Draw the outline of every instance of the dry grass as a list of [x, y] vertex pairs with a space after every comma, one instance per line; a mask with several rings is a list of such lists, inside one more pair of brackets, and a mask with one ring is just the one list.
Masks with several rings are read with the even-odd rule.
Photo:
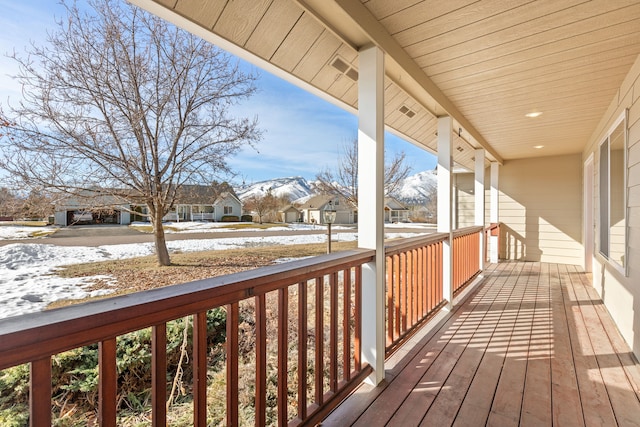
[[27, 226], [40, 227], [48, 225], [48, 221], [25, 221], [19, 220], [17, 221], [0, 221], [0, 226], [6, 225], [7, 226], [17, 226], [15, 225], [23, 226]]
[[[94, 290], [108, 287], [114, 291], [111, 295], [80, 300], [63, 300], [50, 304], [49, 309], [106, 297], [125, 294], [239, 272], [273, 264], [275, 260], [285, 258], [296, 258], [321, 255], [326, 251], [326, 244], [305, 244], [303, 245], [286, 245], [237, 249], [172, 254], [172, 266], [159, 267], [155, 256], [151, 256], [120, 260], [71, 265], [63, 268], [57, 274], [63, 277], [85, 277], [99, 275], [108, 275], [115, 279], [115, 286], [99, 280], [93, 286]], [[335, 242], [333, 246], [334, 252], [352, 249], [357, 246], [356, 242]]]

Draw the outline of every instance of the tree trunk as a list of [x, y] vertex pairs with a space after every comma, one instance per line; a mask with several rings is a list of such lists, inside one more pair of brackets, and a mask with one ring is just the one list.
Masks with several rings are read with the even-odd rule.
[[165, 237], [162, 221], [162, 211], [157, 209], [152, 218], [152, 222], [154, 234], [154, 240], [156, 253], [159, 266], [167, 266], [171, 264], [170, 258], [167, 247]]

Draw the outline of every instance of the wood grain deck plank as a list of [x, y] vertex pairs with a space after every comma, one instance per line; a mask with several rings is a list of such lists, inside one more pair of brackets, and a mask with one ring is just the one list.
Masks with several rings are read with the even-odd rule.
[[[447, 315], [428, 324], [415, 334], [385, 362], [386, 368], [385, 379], [377, 388], [368, 384], [363, 384], [349, 397], [347, 402], [336, 408], [323, 422], [323, 427], [353, 425], [357, 423], [364, 425], [370, 421], [377, 425], [386, 417], [379, 413], [374, 413], [377, 409], [374, 404], [378, 398], [385, 402], [384, 407], [389, 408], [401, 404], [401, 400], [396, 402], [401, 395], [397, 390], [409, 389], [417, 382], [420, 375], [415, 380], [403, 373], [408, 367], [425, 370], [429, 365], [424, 365], [425, 359], [435, 355], [425, 354], [425, 348], [431, 340], [440, 335], [454, 324], [456, 314], [464, 307], [458, 306], [455, 310]], [[396, 383], [390, 391], [385, 391], [391, 383]], [[479, 285], [476, 292], [482, 292], [482, 285]], [[490, 265], [488, 271], [493, 271], [496, 267]], [[386, 419], [394, 415], [390, 412]], [[437, 346], [432, 349], [437, 351]], [[444, 348], [444, 342], [440, 347]]]
[[461, 304], [428, 331], [421, 331], [387, 360], [387, 378], [380, 387], [362, 385], [322, 426], [362, 425], [366, 427], [384, 425], [492, 426], [527, 425], [593, 426], [640, 425], [640, 393], [640, 366], [623, 340], [590, 282], [589, 277], [575, 266], [541, 263], [505, 262], [484, 272], [484, 282]]
[[547, 266], [542, 266], [536, 262], [528, 281], [527, 288], [536, 288], [536, 294], [533, 317], [531, 327], [528, 353], [527, 358], [527, 367], [520, 425], [525, 426], [552, 426], [551, 395], [551, 347], [553, 339], [553, 332], [551, 328], [551, 319], [550, 308], [551, 300]]
[[583, 408], [583, 413], [586, 426], [603, 426], [616, 425], [616, 420], [609, 399], [593, 350], [575, 290], [581, 286], [580, 278], [573, 277], [567, 284], [566, 290], [567, 294], [565, 301], [566, 312], [569, 317], [572, 336], [572, 347], [580, 394], [583, 402], [588, 402]]
[[595, 307], [602, 304], [601, 300], [591, 298], [584, 287], [575, 287], [576, 298], [587, 329], [588, 334], [593, 347], [595, 358], [599, 368], [618, 424], [628, 426], [640, 426], [640, 402], [632, 384], [628, 381], [627, 374], [620, 361], [618, 354], [612, 345], [609, 336], [601, 322]]
[[562, 265], [554, 264], [550, 266], [550, 279], [552, 302], [553, 326], [554, 336], [552, 364], [552, 396], [554, 425], [579, 426], [584, 426], [581, 397], [578, 386], [571, 341], [573, 334], [570, 333], [568, 314], [565, 310], [564, 296], [568, 280], [566, 268]]
[[[432, 401], [431, 394], [416, 393], [416, 389], [425, 391], [424, 387], [430, 387], [439, 379], [444, 380], [450, 371], [450, 364], [454, 363], [463, 349], [456, 344], [449, 345], [451, 339], [464, 330], [465, 312], [469, 311], [469, 305], [474, 300], [483, 298], [486, 293], [490, 291], [491, 286], [481, 285], [473, 296], [455, 310], [454, 314], [442, 327], [437, 333], [424, 342], [421, 351], [415, 354], [411, 361], [394, 379], [377, 398], [374, 402], [354, 425], [366, 426], [383, 424], [388, 421], [392, 424], [400, 421], [396, 413], [397, 409], [407, 407], [407, 399], [411, 401], [423, 396]], [[425, 409], [419, 411], [421, 419]], [[489, 281], [496, 280], [489, 277]], [[430, 370], [429, 376], [425, 374]], [[421, 386], [421, 381], [426, 383]], [[397, 418], [393, 422], [392, 417]], [[436, 366], [432, 367], [437, 360]]]
[[[527, 275], [531, 274], [531, 264], [526, 264], [520, 277], [513, 277], [514, 283], [514, 297], [507, 307], [507, 311], [513, 318], [510, 340], [506, 352], [505, 359], [498, 383], [487, 423], [488, 426], [515, 426], [519, 424], [527, 365], [526, 356], [528, 349], [527, 336], [530, 332], [530, 323], [532, 319], [531, 309], [526, 310], [526, 306], [531, 306], [531, 297], [526, 288]], [[517, 295], [521, 295], [521, 300], [517, 302]]]
[[[468, 343], [466, 348], [442, 389], [422, 420], [421, 425], [452, 425], [462, 405], [469, 393], [471, 385], [476, 378], [486, 354], [493, 335], [500, 324], [503, 311], [514, 288], [505, 284], [507, 279], [494, 282], [491, 289], [499, 289], [488, 294], [481, 300], [476, 299], [469, 305], [476, 312], [484, 313], [482, 318], [476, 318], [477, 324], [475, 332]], [[483, 395], [487, 395], [487, 389], [480, 390]], [[484, 310], [479, 305], [487, 306]], [[486, 411], [488, 415], [488, 406]], [[474, 417], [476, 421], [480, 420]]]
[[[613, 320], [603, 303], [593, 305], [593, 306], [608, 336], [612, 346], [619, 358], [629, 381], [639, 399], [640, 399], [640, 365], [631, 350], [629, 346], [624, 340]], [[569, 266], [571, 277], [576, 280], [573, 281], [580, 285], [589, 298], [593, 300], [600, 300], [599, 296], [593, 287], [587, 275], [578, 271], [577, 266]]]

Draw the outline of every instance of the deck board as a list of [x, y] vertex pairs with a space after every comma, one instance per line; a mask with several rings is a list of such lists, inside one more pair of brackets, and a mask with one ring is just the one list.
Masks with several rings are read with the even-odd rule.
[[416, 335], [387, 360], [387, 376], [381, 387], [363, 385], [322, 422], [323, 427], [351, 425], [365, 426], [446, 425], [465, 426], [551, 425], [572, 426], [640, 426], [640, 366], [622, 338], [590, 282], [590, 277], [575, 266], [539, 263], [507, 262], [489, 266], [481, 283], [468, 298], [448, 315]]

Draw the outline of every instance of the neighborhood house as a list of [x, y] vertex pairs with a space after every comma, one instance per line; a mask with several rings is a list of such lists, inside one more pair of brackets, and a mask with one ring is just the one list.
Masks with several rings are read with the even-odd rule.
[[[55, 212], [55, 224], [63, 226], [79, 224], [116, 224], [127, 225], [133, 222], [142, 222], [149, 221], [147, 205], [137, 202], [133, 196], [127, 200], [111, 195], [99, 195], [94, 192], [86, 191], [81, 196], [74, 198], [69, 198], [56, 205]], [[185, 185], [178, 190], [176, 202], [172, 208], [164, 217], [163, 221], [222, 221], [224, 216], [234, 216], [240, 218], [242, 211], [242, 203], [229, 186], [205, 185]]]

